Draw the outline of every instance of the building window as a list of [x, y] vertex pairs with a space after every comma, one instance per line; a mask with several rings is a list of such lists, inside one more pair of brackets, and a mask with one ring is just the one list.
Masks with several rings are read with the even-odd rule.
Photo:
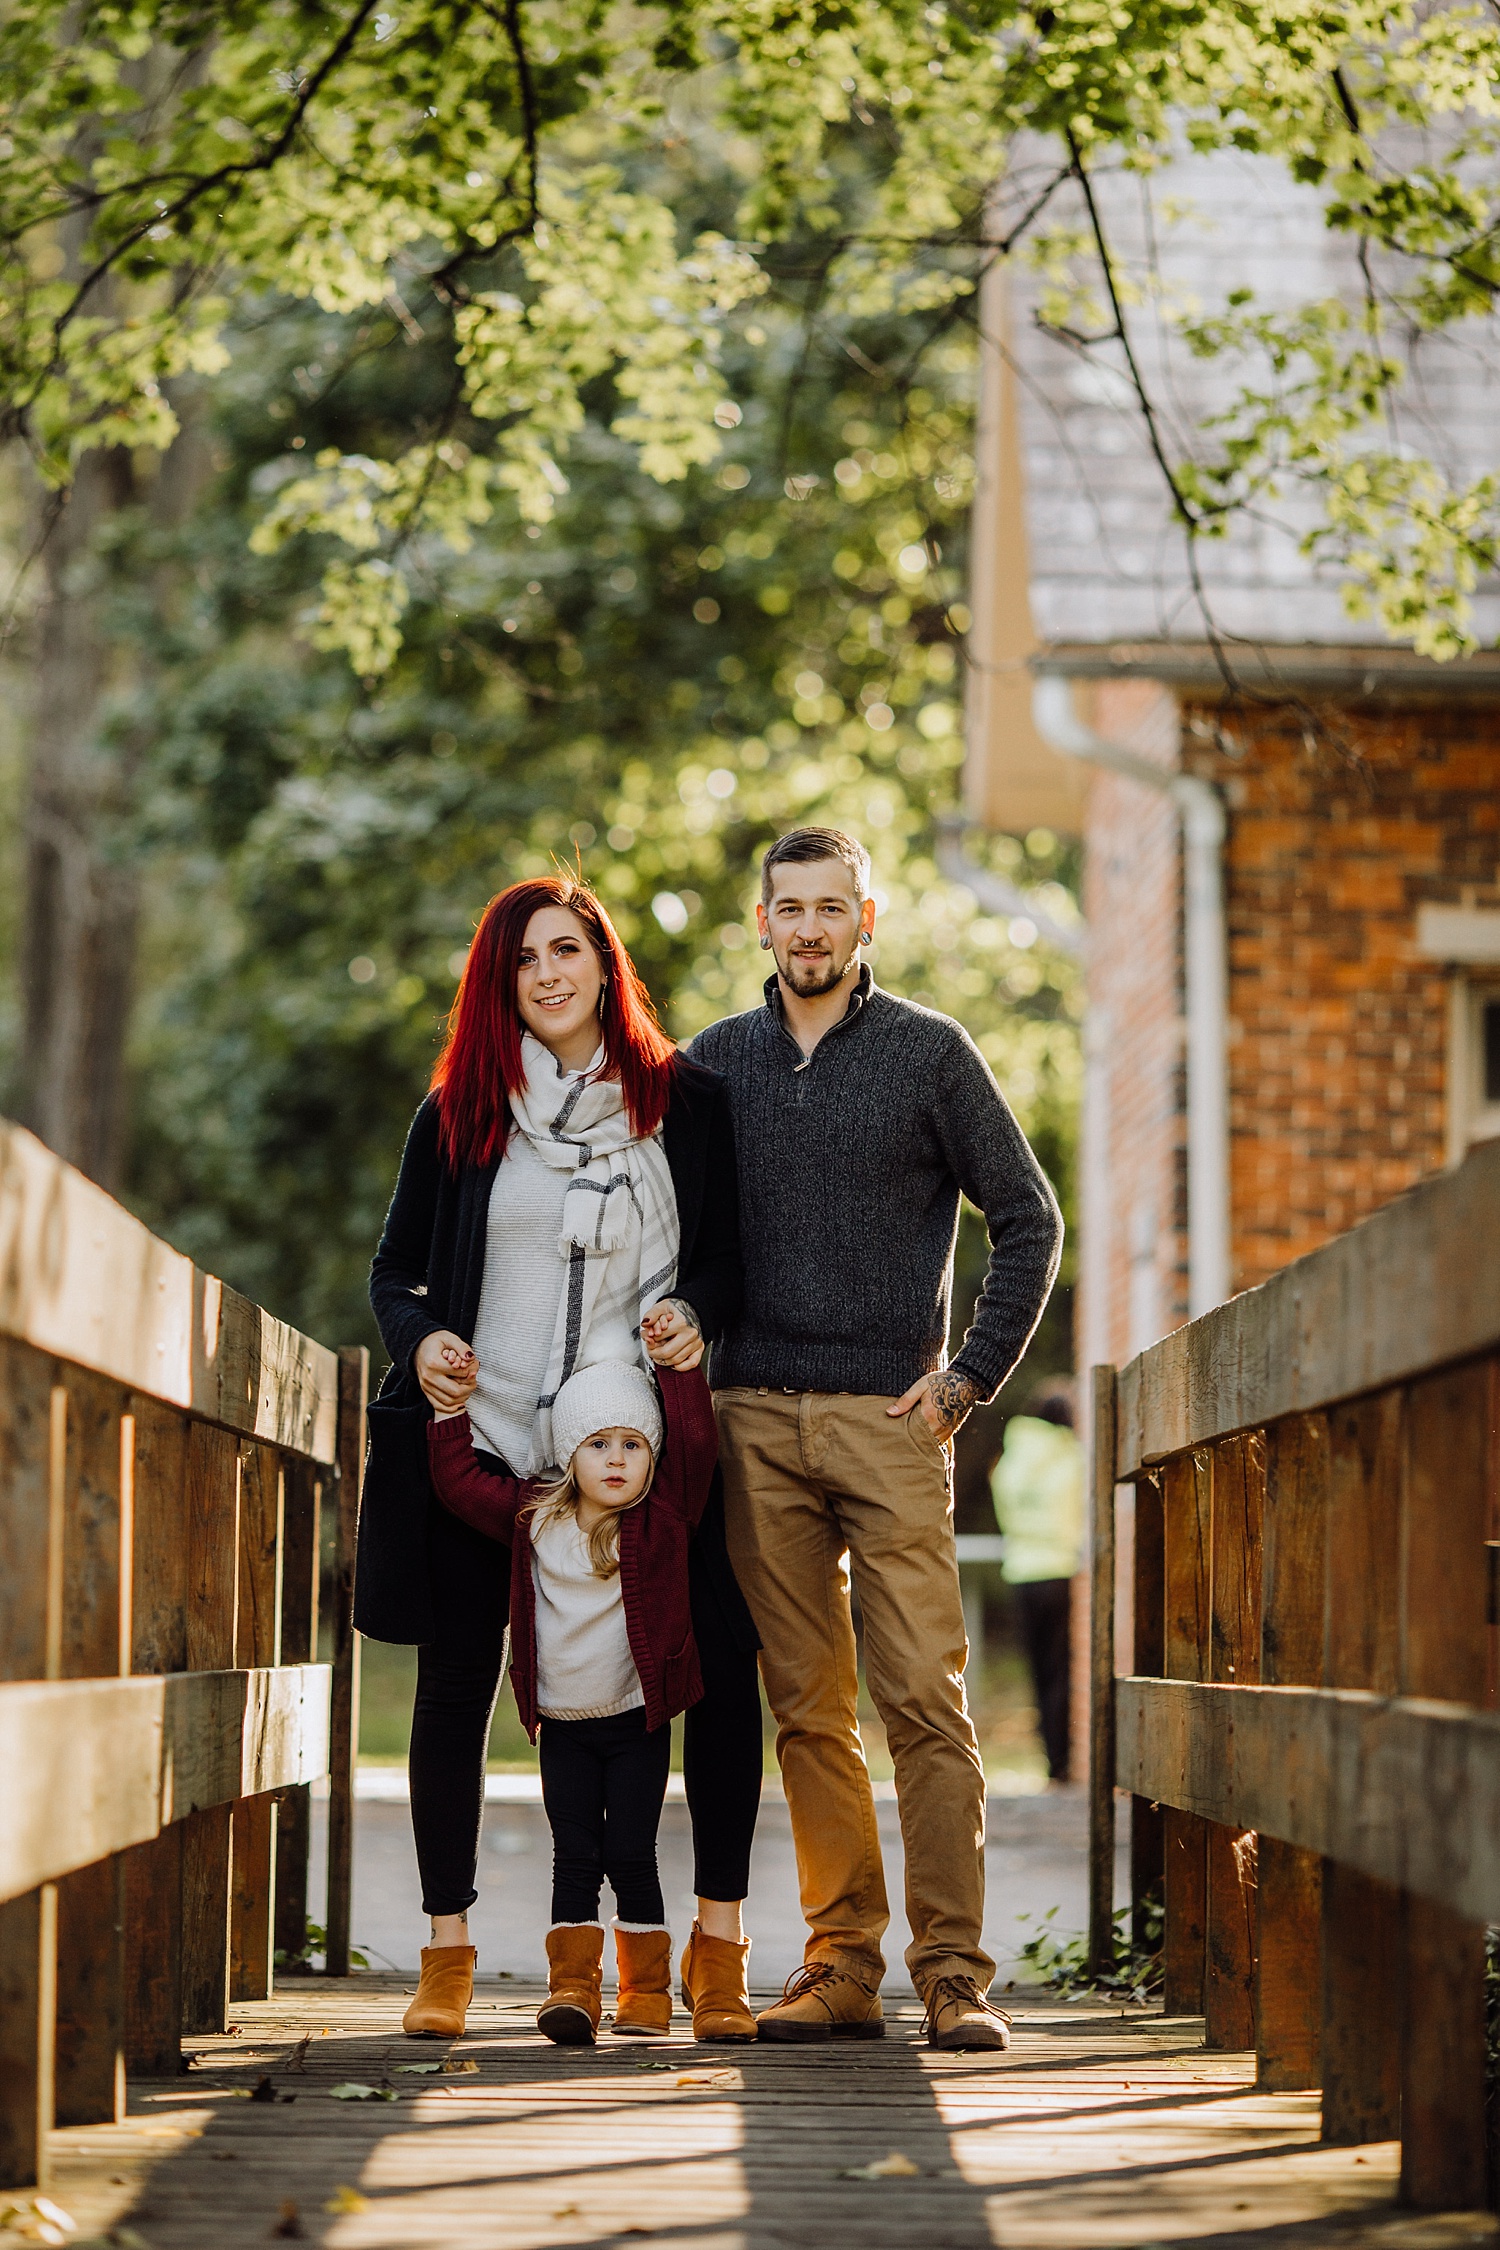
[[1476, 976], [1471, 972], [1455, 978], [1450, 1023], [1449, 1088], [1449, 1163], [1461, 1162], [1468, 1149], [1478, 1141], [1500, 1136], [1500, 976]]

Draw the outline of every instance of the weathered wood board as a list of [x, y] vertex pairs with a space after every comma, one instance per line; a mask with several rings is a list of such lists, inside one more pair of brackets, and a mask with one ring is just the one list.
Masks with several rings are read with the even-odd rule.
[[[1255, 1828], [1436, 1901], [1475, 1921], [1500, 1921], [1500, 1714], [1435, 1701], [1389, 1698], [1362, 1691], [1243, 1686], [1133, 1678], [1116, 1681], [1118, 1786], [1229, 1826]], [[1422, 1820], [1408, 1818], [1413, 1803], [1425, 1806]]]
[[16, 1897], [67, 1872], [155, 1837], [164, 1826], [197, 1810], [309, 1781], [327, 1770], [330, 1669], [323, 1664], [108, 1680], [19, 1682], [0, 1685], [0, 1771], [6, 1776], [6, 1817], [0, 1824], [0, 1900]]
[[1479, 1144], [1459, 1168], [1396, 1200], [1366, 1222], [1159, 1342], [1119, 1372], [1117, 1477], [1127, 1482], [1148, 1465], [1193, 1446], [1400, 1382], [1500, 1344], [1500, 1139]]
[[248, 1435], [328, 1463], [334, 1456], [337, 1404], [337, 1356], [197, 1269], [115, 1201], [22, 1128], [0, 1118], [0, 1333]]

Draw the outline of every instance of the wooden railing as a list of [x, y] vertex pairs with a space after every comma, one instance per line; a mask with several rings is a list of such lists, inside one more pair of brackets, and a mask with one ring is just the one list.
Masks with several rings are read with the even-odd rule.
[[[1340, 2144], [1401, 2137], [1403, 2198], [1421, 2208], [1477, 2208], [1486, 2198], [1484, 1926], [1500, 1920], [1500, 1717], [1497, 1713], [1496, 1561], [1500, 1511], [1500, 1142], [1351, 1232], [1156, 1345], [1125, 1368], [1094, 1371], [1091, 1957], [1101, 1966], [1109, 1953], [1116, 1783], [1132, 1795], [1131, 1884], [1139, 1913], [1153, 1885], [1165, 1885], [1165, 2007], [1203, 2017], [1209, 2047], [1256, 2049], [1259, 2083], [1271, 2089], [1322, 2087], [1323, 2139]], [[1116, 1562], [1135, 1643], [1130, 1676], [1115, 1677]], [[1133, 1535], [1116, 1551], [1120, 1486], [1134, 1488]]]
[[[367, 1353], [330, 1353], [202, 1273], [24, 1131], [0, 1120], [0, 1752], [0, 2186], [46, 2184], [48, 2127], [119, 2119], [128, 2071], [176, 2073], [181, 2034], [225, 2029], [231, 2003], [270, 1994], [275, 1951], [304, 1952], [312, 1780], [331, 1770], [327, 1966], [347, 1972], [352, 1793], [358, 1684], [350, 1598], [362, 1455]], [[316, 1663], [322, 1525], [333, 1512], [333, 1665]]]

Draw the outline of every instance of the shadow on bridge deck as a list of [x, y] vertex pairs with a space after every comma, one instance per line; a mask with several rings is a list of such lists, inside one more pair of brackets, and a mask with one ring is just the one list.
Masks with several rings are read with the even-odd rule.
[[[177, 2082], [135, 2085], [127, 2123], [56, 2134], [53, 2198], [77, 2221], [78, 2237], [158, 2250], [225, 2250], [293, 2238], [350, 2250], [549, 2250], [655, 2241], [678, 2250], [1095, 2250], [1215, 2244], [1226, 2250], [1378, 2245], [1381, 2250], [1433, 2250], [1500, 2239], [1494, 2218], [1418, 2217], [1395, 2208], [1397, 2148], [1320, 2149], [1316, 2096], [1254, 2094], [1251, 2056], [1204, 2053], [1199, 2022], [1018, 1996], [1015, 2047], [1007, 2057], [932, 2056], [920, 2042], [916, 2008], [896, 1999], [885, 2043], [838, 2048], [697, 2048], [681, 2028], [665, 2047], [605, 2040], [594, 2050], [554, 2050], [533, 2031], [534, 1988], [482, 1981], [468, 2036], [451, 2056], [478, 2067], [456, 2075], [410, 2074], [401, 2065], [441, 2062], [450, 2050], [399, 2036], [405, 1978], [372, 1974], [336, 1984], [312, 1979], [240, 2009], [238, 2035], [192, 2042], [197, 2061]], [[872, 2182], [846, 2175], [895, 2151], [918, 2169]], [[334, 2101], [331, 2089], [351, 2081], [399, 2095], [398, 2101]]]

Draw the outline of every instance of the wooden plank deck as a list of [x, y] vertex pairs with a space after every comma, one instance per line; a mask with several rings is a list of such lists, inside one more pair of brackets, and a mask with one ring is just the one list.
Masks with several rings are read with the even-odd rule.
[[[103, 2239], [129, 2250], [221, 2250], [294, 2238], [352, 2250], [557, 2250], [654, 2239], [680, 2250], [1082, 2250], [1213, 2243], [1225, 2250], [1332, 2250], [1336, 2244], [1431, 2250], [1500, 2239], [1493, 2217], [1417, 2217], [1395, 2209], [1397, 2145], [1320, 2149], [1316, 2094], [1255, 2095], [1252, 2057], [1203, 2051], [1201, 2021], [1018, 1997], [1016, 2045], [1006, 2058], [930, 2055], [908, 2003], [880, 2045], [734, 2050], [695, 2047], [681, 2030], [666, 2047], [604, 2040], [596, 2050], [554, 2050], [534, 2033], [535, 1988], [484, 1980], [466, 2039], [455, 2048], [401, 2038], [398, 2019], [411, 1979], [373, 1975], [286, 1984], [271, 2001], [240, 2005], [235, 2035], [188, 2041], [196, 2060], [177, 2080], [135, 2084], [126, 2123], [55, 2133], [51, 2198], [77, 2223], [72, 2250]], [[844, 2174], [898, 2151], [919, 2174], [868, 2182]], [[353, 2081], [399, 2094], [396, 2102], [333, 2100], [332, 2088]], [[477, 2066], [457, 2074], [413, 2075], [400, 2066], [447, 2059]]]

